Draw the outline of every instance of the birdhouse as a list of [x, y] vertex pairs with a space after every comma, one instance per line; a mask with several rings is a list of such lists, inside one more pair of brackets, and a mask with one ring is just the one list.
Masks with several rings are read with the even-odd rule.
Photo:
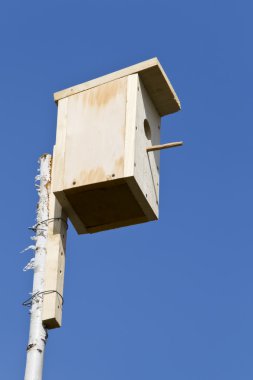
[[57, 133], [53, 156], [52, 190], [63, 209], [79, 234], [96, 232], [158, 219], [159, 199], [159, 185], [160, 151], [151, 148], [160, 144], [160, 137], [161, 117], [180, 110], [180, 103], [171, 85], [158, 60], [155, 58], [127, 68], [55, 93], [54, 98], [58, 105]]

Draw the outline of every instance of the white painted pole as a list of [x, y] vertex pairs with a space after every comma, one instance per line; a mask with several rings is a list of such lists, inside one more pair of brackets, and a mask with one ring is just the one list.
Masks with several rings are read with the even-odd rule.
[[42, 322], [42, 312], [43, 294], [38, 294], [44, 291], [44, 272], [46, 252], [47, 233], [47, 222], [40, 223], [49, 219], [49, 198], [50, 186], [51, 164], [51, 157], [48, 153], [40, 157], [40, 172], [39, 176], [40, 182], [38, 193], [39, 193], [39, 198], [37, 210], [36, 241], [34, 264], [34, 273], [32, 298], [30, 326], [29, 339], [27, 350], [27, 357], [25, 375], [25, 380], [42, 380], [43, 364], [44, 354], [47, 337], [47, 331]]

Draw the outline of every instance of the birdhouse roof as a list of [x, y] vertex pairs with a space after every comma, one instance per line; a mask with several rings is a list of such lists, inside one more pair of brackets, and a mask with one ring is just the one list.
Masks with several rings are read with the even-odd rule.
[[79, 93], [109, 82], [113, 81], [132, 74], [139, 74], [141, 80], [161, 117], [162, 116], [179, 111], [181, 107], [180, 102], [172, 86], [159, 61], [156, 57], [151, 59], [109, 74], [74, 86], [55, 93], [54, 94], [54, 99], [57, 103], [61, 99]]

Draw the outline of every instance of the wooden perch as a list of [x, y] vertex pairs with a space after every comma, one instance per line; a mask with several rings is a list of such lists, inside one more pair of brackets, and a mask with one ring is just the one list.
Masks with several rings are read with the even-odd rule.
[[147, 153], [148, 152], [155, 151], [159, 150], [166, 149], [174, 147], [182, 146], [183, 145], [183, 141], [179, 141], [181, 142], [175, 142], [159, 145], [154, 145], [150, 147], [146, 148]]

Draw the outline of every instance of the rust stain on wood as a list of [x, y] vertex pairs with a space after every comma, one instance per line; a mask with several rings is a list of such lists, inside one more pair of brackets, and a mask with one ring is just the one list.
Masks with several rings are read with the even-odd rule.
[[[80, 174], [79, 179], [82, 184], [82, 185], [86, 185], [103, 181], [106, 181], [106, 174], [103, 168], [102, 167], [98, 167], [96, 168], [88, 171], [84, 171]], [[78, 182], [77, 185], [78, 187]]]
[[81, 185], [79, 184], [85, 185], [112, 180], [122, 177], [124, 172], [124, 157], [122, 156], [116, 160], [115, 161], [114, 167], [112, 171], [110, 172], [105, 172], [104, 168], [100, 166], [95, 168], [88, 171], [82, 171], [78, 177], [78, 181], [74, 180], [75, 184], [77, 187]]
[[120, 159], [115, 160], [115, 164], [114, 169], [115, 175], [116, 177], [120, 177], [123, 176], [124, 170], [124, 158], [123, 156], [119, 158]]
[[85, 94], [84, 100], [85, 104], [87, 104], [92, 107], [102, 107], [104, 106], [113, 99], [117, 96], [117, 95], [122, 89], [124, 85], [124, 80], [118, 80], [107, 83], [106, 85], [96, 87]]

